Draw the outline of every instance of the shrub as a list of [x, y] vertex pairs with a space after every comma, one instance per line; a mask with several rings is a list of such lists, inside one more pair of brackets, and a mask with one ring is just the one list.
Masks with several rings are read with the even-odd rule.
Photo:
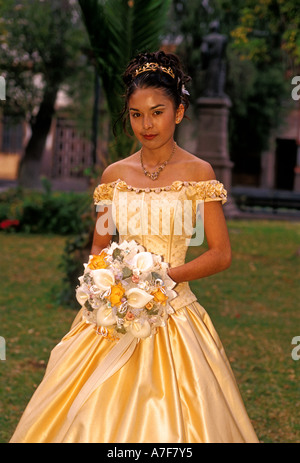
[[86, 221], [90, 222], [89, 212], [92, 200], [90, 192], [81, 193], [67, 192], [52, 192], [49, 183], [44, 180], [44, 191], [24, 190], [21, 188], [16, 188], [8, 190], [0, 194], [0, 222], [11, 220], [19, 220], [18, 231], [29, 233], [53, 233], [63, 235], [69, 235], [81, 233], [86, 229], [87, 225]]
[[0, 194], [0, 230], [40, 234], [58, 234], [67, 236], [64, 252], [61, 258], [59, 266], [64, 272], [63, 290], [57, 296], [57, 303], [66, 304], [78, 310], [78, 303], [75, 296], [75, 290], [78, 283], [78, 278], [83, 272], [83, 264], [87, 261], [91, 247], [96, 215], [91, 192], [80, 193], [52, 192], [51, 185], [45, 178], [43, 182], [44, 191], [25, 190], [21, 188], [10, 189]]

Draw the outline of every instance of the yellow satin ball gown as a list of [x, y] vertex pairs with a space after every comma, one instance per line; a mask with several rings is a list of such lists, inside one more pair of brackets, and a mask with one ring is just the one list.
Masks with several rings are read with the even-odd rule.
[[[122, 366], [112, 373], [78, 404], [78, 399], [88, 381], [120, 341], [110, 340], [98, 334], [93, 326], [82, 319], [81, 310], [77, 315], [69, 332], [52, 351], [43, 380], [34, 393], [11, 439], [11, 443], [257, 443], [258, 439], [246, 411], [232, 371], [221, 342], [207, 313], [197, 300], [186, 281], [173, 287], [177, 295], [170, 303], [174, 310], [163, 327], [159, 327], [156, 334], [139, 341]], [[174, 181], [170, 186], [158, 188], [134, 188], [121, 180], [99, 185], [94, 192], [95, 204], [110, 203], [115, 206], [115, 221], [120, 241], [134, 239], [149, 251], [160, 255], [173, 267], [184, 264], [192, 229], [181, 225], [178, 231], [178, 218], [188, 216], [188, 209], [181, 206], [192, 204], [192, 225], [195, 225], [196, 204], [206, 201], [226, 201], [227, 194], [222, 183], [216, 180], [197, 182]], [[153, 204], [161, 207], [153, 214]], [[163, 229], [163, 221], [169, 225]]]

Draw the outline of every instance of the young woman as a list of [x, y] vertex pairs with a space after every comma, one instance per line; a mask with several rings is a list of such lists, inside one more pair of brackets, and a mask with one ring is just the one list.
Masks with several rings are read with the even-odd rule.
[[[258, 443], [257, 438], [245, 409], [234, 377], [222, 345], [208, 315], [190, 289], [188, 281], [199, 279], [227, 269], [231, 262], [231, 248], [222, 206], [226, 199], [226, 189], [217, 179], [210, 164], [179, 147], [174, 140], [175, 127], [183, 118], [188, 105], [188, 95], [185, 86], [188, 80], [177, 57], [161, 52], [140, 54], [130, 62], [124, 76], [126, 91], [124, 111], [124, 123], [129, 119], [134, 133], [142, 148], [132, 155], [111, 165], [104, 171], [99, 185], [94, 192], [95, 204], [111, 203], [116, 206], [114, 218], [119, 234], [119, 240], [135, 240], [152, 253], [160, 254], [169, 265], [169, 276], [175, 283], [176, 297], [170, 301], [173, 310], [164, 326], [159, 327], [155, 335], [140, 340], [125, 362], [81, 400], [82, 392], [108, 354], [118, 350], [118, 341], [109, 341], [83, 320], [81, 310], [76, 318], [70, 331], [52, 351], [44, 379], [33, 396], [10, 442], [101, 443]], [[190, 215], [183, 213], [175, 215], [175, 211], [183, 211], [185, 205], [191, 205], [193, 227], [196, 223], [197, 205], [202, 206], [202, 220], [209, 249], [193, 260], [185, 264], [185, 255], [192, 236], [191, 229], [177, 221]], [[113, 227], [105, 229], [103, 217], [110, 219], [107, 207], [99, 211], [91, 254], [98, 255], [113, 239]], [[119, 200], [126, 195], [126, 210]], [[158, 221], [159, 231], [151, 223], [151, 219]]]

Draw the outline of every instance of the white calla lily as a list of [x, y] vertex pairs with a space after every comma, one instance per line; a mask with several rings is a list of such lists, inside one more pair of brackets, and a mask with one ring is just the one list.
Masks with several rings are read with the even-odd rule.
[[132, 265], [138, 269], [143, 272], [149, 270], [153, 265], [153, 258], [150, 252], [140, 252], [134, 256], [132, 260]]
[[96, 319], [97, 323], [98, 326], [102, 326], [105, 327], [113, 325], [116, 323], [116, 319], [113, 313], [111, 308], [102, 308], [97, 311]]
[[104, 269], [96, 269], [98, 270], [93, 270], [92, 273], [93, 279], [96, 286], [101, 289], [104, 290], [110, 289], [111, 286], [115, 284], [115, 279], [114, 275], [110, 270]]
[[153, 296], [148, 293], [145, 291], [139, 288], [132, 288], [127, 291], [126, 292], [125, 294], [127, 298], [127, 302], [131, 307], [139, 309], [139, 308], [143, 308], [149, 301], [153, 299]]
[[88, 294], [82, 287], [78, 287], [76, 290], [76, 298], [78, 302], [82, 307], [89, 298], [89, 296]]
[[150, 323], [146, 320], [144, 320], [142, 324], [140, 321], [138, 321], [132, 322], [128, 328], [128, 330], [134, 337], [139, 338], [146, 338], [150, 336], [151, 332], [151, 328]]

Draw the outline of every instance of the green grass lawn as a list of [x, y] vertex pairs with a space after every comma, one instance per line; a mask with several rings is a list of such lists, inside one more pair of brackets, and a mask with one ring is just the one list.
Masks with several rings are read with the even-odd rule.
[[24, 408], [43, 376], [50, 351], [59, 340], [68, 330], [76, 312], [70, 309], [58, 306], [55, 302], [55, 290], [59, 291], [62, 275], [58, 269], [58, 265], [64, 248], [65, 238], [58, 236], [45, 236], [10, 234], [0, 234], [1, 257], [0, 276], [1, 280], [0, 303], [1, 318], [0, 333], [6, 340], [6, 361], [1, 361], [0, 366], [1, 389], [0, 394], [0, 442], [8, 442]]
[[[190, 282], [190, 286], [209, 314], [222, 340], [236, 377], [247, 409], [261, 442], [300, 443], [300, 361], [293, 360], [291, 354], [293, 347], [291, 343], [293, 337], [300, 335], [299, 286], [300, 240], [300, 224], [276, 221], [228, 221], [233, 254], [232, 265], [228, 270], [201, 280]], [[56, 304], [56, 294], [61, 288], [62, 273], [58, 268], [65, 242], [65, 237], [15, 234], [0, 234], [1, 256], [0, 274], [1, 278], [0, 305], [1, 316], [0, 333], [6, 340], [6, 361], [0, 361], [0, 443], [8, 442], [23, 411], [35, 388], [42, 379], [50, 351], [68, 330], [76, 314], [75, 310]], [[188, 261], [207, 248], [205, 242], [200, 249], [191, 247], [188, 254]]]

